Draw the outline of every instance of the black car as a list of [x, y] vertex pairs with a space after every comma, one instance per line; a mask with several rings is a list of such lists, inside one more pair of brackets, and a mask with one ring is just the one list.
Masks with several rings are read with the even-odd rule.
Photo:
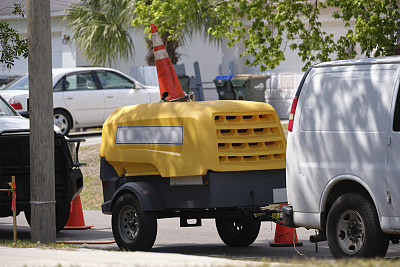
[[[8, 184], [14, 175], [16, 180], [16, 190], [17, 196], [16, 203], [17, 215], [23, 210], [29, 224], [30, 222], [30, 156], [29, 133], [29, 120], [20, 116], [0, 95], [0, 188], [4, 189], [11, 188]], [[56, 215], [56, 230], [58, 231], [64, 228], [69, 218], [71, 201], [81, 192], [83, 185], [83, 176], [79, 166], [83, 165], [77, 161], [77, 158], [80, 140], [67, 139], [60, 131], [55, 128], [54, 135], [55, 181]], [[12, 216], [11, 205], [11, 195], [6, 191], [0, 191], [0, 217], [5, 217]], [[76, 141], [79, 144], [75, 145]]]

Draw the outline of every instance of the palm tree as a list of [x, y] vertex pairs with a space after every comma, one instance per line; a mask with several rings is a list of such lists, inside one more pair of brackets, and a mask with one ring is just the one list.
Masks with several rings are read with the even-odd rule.
[[73, 39], [76, 43], [78, 47], [88, 59], [94, 64], [103, 66], [107, 64], [110, 66], [121, 58], [127, 58], [133, 55], [133, 51], [134, 47], [132, 39], [128, 31], [131, 26], [131, 22], [134, 8], [133, 7], [134, 1], [126, 0], [84, 0], [73, 5], [66, 10], [67, 14], [64, 19], [67, 21], [67, 28], [73, 32]]
[[[134, 15], [136, 0], [83, 0], [79, 3], [74, 5], [66, 10], [67, 14], [64, 19], [67, 21], [67, 26], [73, 33], [73, 39], [86, 57], [96, 65], [102, 65], [116, 63], [119, 58], [127, 58], [133, 54], [134, 45], [128, 31], [132, 27], [131, 24]], [[215, 17], [206, 16], [200, 12], [194, 15], [182, 31], [179, 39], [173, 38], [169, 38], [170, 32], [162, 32], [162, 38], [167, 50], [173, 64], [178, 62], [180, 55], [177, 51], [178, 47], [185, 43], [185, 39], [190, 39], [194, 33], [200, 32], [206, 38], [211, 41], [219, 43], [220, 41], [208, 35], [207, 30], [209, 27], [219, 23]], [[151, 40], [146, 39], [148, 50], [146, 60], [149, 65], [155, 65]]]

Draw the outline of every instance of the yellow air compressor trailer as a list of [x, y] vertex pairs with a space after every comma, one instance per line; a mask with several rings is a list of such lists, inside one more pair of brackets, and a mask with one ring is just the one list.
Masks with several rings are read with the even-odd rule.
[[215, 218], [217, 230], [223, 242], [230, 246], [246, 246], [251, 244], [257, 239], [261, 220], [272, 220], [273, 211], [262, 208], [270, 204], [286, 202], [285, 167], [286, 142], [280, 121], [273, 107], [265, 103], [246, 101], [227, 101], [175, 102], [154, 103], [123, 107], [114, 111], [103, 125], [100, 154], [101, 160], [100, 175], [103, 187], [104, 202], [101, 207], [104, 214], [112, 214], [112, 228], [115, 240], [122, 250], [149, 250], [155, 241], [157, 230], [157, 219], [175, 217], [179, 217], [181, 227], [200, 226], [202, 218]]

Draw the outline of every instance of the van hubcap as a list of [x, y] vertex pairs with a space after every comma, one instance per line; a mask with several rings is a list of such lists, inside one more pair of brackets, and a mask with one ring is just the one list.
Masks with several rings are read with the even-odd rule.
[[365, 227], [362, 218], [358, 212], [354, 210], [348, 210], [343, 212], [339, 219], [337, 227], [337, 231], [338, 243], [342, 250], [348, 254], [353, 255], [360, 251], [362, 249], [365, 239]]

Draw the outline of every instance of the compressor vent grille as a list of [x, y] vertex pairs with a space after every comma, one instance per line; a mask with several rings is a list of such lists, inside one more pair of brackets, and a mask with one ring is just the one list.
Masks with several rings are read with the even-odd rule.
[[276, 116], [272, 113], [246, 114], [238, 114], [234, 113], [230, 114], [216, 114], [214, 118], [215, 122], [217, 138], [219, 164], [224, 165], [245, 164], [249, 166], [263, 164], [275, 163], [285, 161], [286, 142], [283, 133], [280, 129], [280, 123]]

